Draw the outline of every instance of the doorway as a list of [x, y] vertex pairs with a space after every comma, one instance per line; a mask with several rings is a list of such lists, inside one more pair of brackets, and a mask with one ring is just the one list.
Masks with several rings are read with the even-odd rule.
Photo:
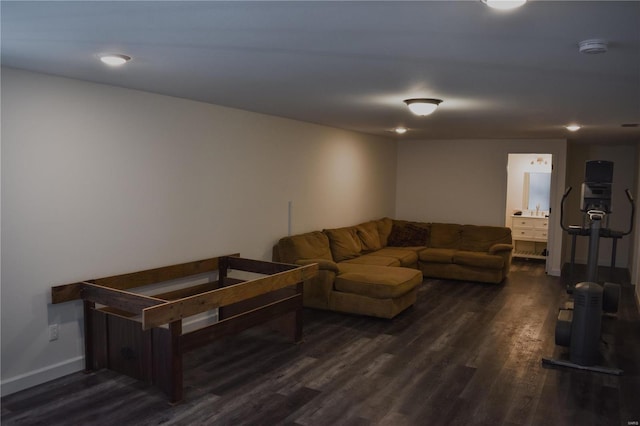
[[544, 260], [547, 273], [549, 266], [549, 218], [551, 210], [551, 196], [552, 154], [544, 153], [529, 153], [525, 154], [508, 154], [507, 175], [507, 187], [505, 217], [505, 225], [511, 228], [514, 248], [513, 257], [515, 258]]

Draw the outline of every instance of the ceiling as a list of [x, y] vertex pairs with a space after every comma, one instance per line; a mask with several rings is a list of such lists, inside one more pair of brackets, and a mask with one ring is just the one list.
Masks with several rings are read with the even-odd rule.
[[[640, 127], [620, 127], [624, 124], [640, 123], [640, 1], [529, 1], [523, 8], [502, 13], [484, 6], [479, 0], [465, 1], [244, 2], [183, 1], [99, 2], [15, 2], [1, 1], [1, 64], [6, 66], [179, 97], [367, 133], [407, 139], [498, 138], [564, 138], [580, 141], [621, 142], [640, 141]], [[425, 118], [411, 115], [402, 100], [417, 97], [431, 97], [445, 100], [434, 114]], [[609, 52], [597, 55], [580, 54], [578, 41], [601, 37], [609, 42]], [[97, 61], [99, 53], [122, 53], [134, 58], [122, 68], [110, 68]], [[576, 121], [585, 127], [572, 134], [562, 126]], [[403, 124], [410, 132], [398, 137], [391, 130]]]

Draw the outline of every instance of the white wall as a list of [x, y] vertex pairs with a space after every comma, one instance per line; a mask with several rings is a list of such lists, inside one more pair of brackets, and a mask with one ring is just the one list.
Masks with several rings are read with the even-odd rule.
[[[272, 245], [287, 232], [289, 200], [293, 202], [292, 233], [349, 225], [395, 213], [396, 143], [392, 140], [196, 102], [125, 89], [2, 68], [2, 245], [2, 391], [3, 395], [82, 368], [82, 315], [80, 303], [50, 304], [50, 287], [56, 285], [237, 252], [249, 258], [270, 259]], [[48, 324], [60, 323], [60, 340], [48, 342]]]
[[423, 141], [415, 140], [398, 143], [398, 168], [396, 210], [396, 216], [410, 220], [504, 226], [507, 188], [507, 162], [509, 153], [549, 153], [553, 155], [554, 169], [552, 176], [552, 208], [550, 238], [548, 245], [550, 251], [549, 272], [554, 275], [559, 275], [561, 269], [562, 231], [559, 224], [559, 199], [563, 193], [567, 145], [565, 140], [451, 140]]

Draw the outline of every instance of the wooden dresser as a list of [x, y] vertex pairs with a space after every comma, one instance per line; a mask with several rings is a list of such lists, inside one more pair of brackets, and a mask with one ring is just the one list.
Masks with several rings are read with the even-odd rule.
[[547, 255], [548, 227], [549, 218], [541, 216], [512, 216], [512, 222], [511, 226], [514, 249], [513, 254], [514, 257], [520, 257], [540, 259], [545, 259]]

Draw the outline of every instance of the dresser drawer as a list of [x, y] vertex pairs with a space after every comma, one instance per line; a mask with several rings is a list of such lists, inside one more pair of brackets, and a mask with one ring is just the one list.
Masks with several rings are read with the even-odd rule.
[[513, 218], [512, 223], [512, 227], [520, 229], [521, 228], [534, 228], [535, 219], [525, 218]]
[[546, 219], [536, 219], [534, 222], [534, 228], [537, 229], [548, 229], [548, 218], [544, 218]]
[[529, 229], [523, 228], [514, 228], [512, 231], [512, 238], [515, 239], [531, 239], [535, 238], [536, 231], [533, 230], [533, 228]]
[[535, 231], [534, 229], [534, 238], [536, 239], [543, 240], [547, 240], [548, 238], [548, 232], [545, 228], [545, 230], [540, 229], [536, 229]]

